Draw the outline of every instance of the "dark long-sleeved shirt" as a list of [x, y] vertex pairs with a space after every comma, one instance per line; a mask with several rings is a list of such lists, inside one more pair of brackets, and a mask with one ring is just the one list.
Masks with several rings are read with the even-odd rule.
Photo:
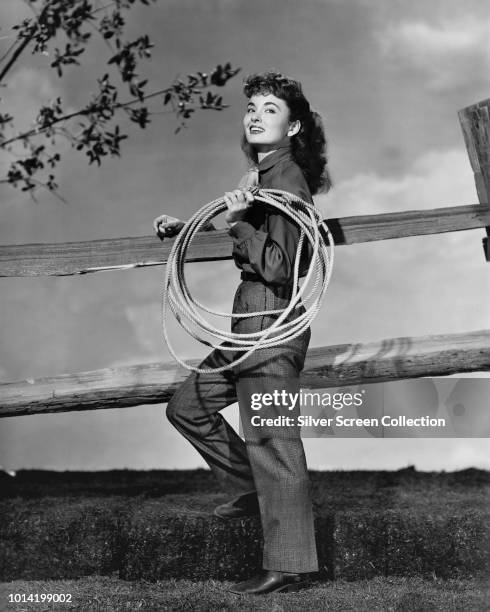
[[[254, 201], [242, 219], [228, 230], [234, 242], [233, 257], [237, 267], [248, 273], [256, 275], [270, 285], [292, 283], [295, 257], [300, 234], [300, 229], [294, 221], [276, 208]], [[269, 154], [258, 165], [260, 187], [266, 189], [279, 189], [291, 192], [307, 202], [313, 202], [305, 177], [292, 156], [289, 147], [283, 147]], [[300, 276], [308, 257], [309, 245], [303, 248], [300, 270]]]

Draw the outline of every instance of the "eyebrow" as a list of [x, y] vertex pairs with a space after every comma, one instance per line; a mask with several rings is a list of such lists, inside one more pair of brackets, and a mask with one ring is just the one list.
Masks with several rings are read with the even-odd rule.
[[[266, 101], [268, 102], [265, 102], [264, 106], [271, 105], [272, 105], [279, 109], [281, 107], [275, 103], [271, 101]], [[247, 105], [247, 109], [250, 106], [254, 106], [255, 108], [255, 104], [253, 102], [249, 102]]]

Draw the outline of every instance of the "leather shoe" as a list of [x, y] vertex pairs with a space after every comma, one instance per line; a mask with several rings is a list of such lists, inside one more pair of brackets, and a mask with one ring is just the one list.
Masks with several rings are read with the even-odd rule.
[[280, 592], [291, 592], [300, 590], [308, 585], [305, 574], [289, 573], [269, 570], [265, 570], [262, 574], [257, 575], [248, 580], [235, 584], [229, 589], [232, 593], [241, 594], [263, 595], [264, 594]]
[[224, 520], [234, 519], [255, 516], [259, 514], [259, 507], [257, 494], [255, 491], [242, 495], [227, 503], [217, 506], [214, 510], [214, 515]]

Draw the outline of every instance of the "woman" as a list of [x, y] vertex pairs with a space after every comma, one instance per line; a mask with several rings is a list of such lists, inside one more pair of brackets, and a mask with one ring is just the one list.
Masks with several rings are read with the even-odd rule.
[[[241, 495], [215, 509], [215, 515], [223, 519], [231, 519], [260, 513], [264, 536], [263, 573], [232, 587], [231, 592], [260, 594], [295, 590], [304, 585], [306, 575], [318, 569], [307, 469], [299, 427], [255, 426], [251, 419], [258, 415], [265, 418], [286, 415], [296, 421], [300, 406], [285, 406], [276, 394], [274, 403], [257, 410], [251, 399], [276, 392], [298, 393], [300, 376], [310, 338], [309, 328], [298, 337], [278, 347], [260, 349], [239, 365], [220, 373], [203, 375], [193, 372], [173, 396], [167, 407], [167, 417], [202, 455], [222, 484], [236, 489]], [[258, 183], [261, 188], [286, 190], [312, 203], [311, 194], [330, 188], [325, 156], [326, 142], [319, 116], [311, 110], [299, 83], [275, 72], [249, 76], [243, 90], [248, 100], [243, 126], [242, 148], [254, 167], [242, 181], [241, 188], [224, 194], [228, 210], [225, 217], [234, 244], [233, 255], [237, 267], [242, 270], [240, 283], [234, 299], [233, 314], [286, 309], [292, 293], [294, 261], [300, 234], [298, 226], [278, 209], [254, 201], [250, 188]], [[232, 332], [240, 334], [262, 330], [270, 326], [279, 314], [232, 319]], [[238, 400], [245, 441], [241, 439], [218, 412]], [[155, 219], [154, 226], [159, 235], [173, 235], [182, 228], [182, 221], [163, 215]], [[237, 356], [233, 352], [216, 349], [201, 364], [201, 368], [215, 368], [229, 363]], [[307, 244], [301, 255], [300, 275], [304, 275], [311, 249]], [[291, 312], [287, 320], [292, 320], [305, 311], [302, 306]]]

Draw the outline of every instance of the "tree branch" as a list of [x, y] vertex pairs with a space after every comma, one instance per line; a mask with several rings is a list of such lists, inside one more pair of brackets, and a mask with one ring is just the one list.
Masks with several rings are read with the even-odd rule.
[[0, 73], [0, 84], [12, 66], [17, 60], [22, 53], [31, 41], [36, 28], [34, 25], [31, 29], [32, 34], [28, 37], [25, 37], [22, 42], [19, 46], [14, 52], [12, 56], [4, 68]]
[[[0, 142], [0, 148], [4, 148], [9, 145], [20, 140], [24, 140], [31, 137], [42, 133], [50, 129], [55, 125], [62, 122], [70, 120], [78, 116], [86, 116], [91, 114], [94, 110], [92, 107], [87, 107], [59, 117], [48, 125], [42, 128], [34, 128], [2, 142]], [[135, 98], [128, 101], [115, 104], [113, 108], [117, 110], [123, 109], [137, 103], [140, 103], [152, 98], [162, 95], [173, 90], [171, 86], [167, 88], [153, 92], [140, 98]]]
[[39, 25], [40, 20], [43, 18], [45, 12], [49, 6], [50, 2], [48, 0], [45, 5], [30, 28], [29, 35], [24, 37], [23, 41], [15, 51], [5, 67], [0, 73], [0, 84], [12, 66], [17, 60], [22, 53], [26, 48], [31, 41]]

